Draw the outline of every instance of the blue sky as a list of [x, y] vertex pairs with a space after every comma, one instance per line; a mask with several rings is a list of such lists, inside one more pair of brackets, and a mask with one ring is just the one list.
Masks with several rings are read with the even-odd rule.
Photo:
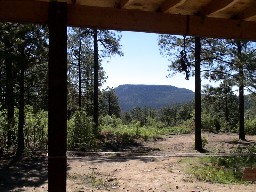
[[194, 91], [194, 80], [193, 76], [190, 80], [185, 80], [184, 74], [178, 74], [171, 78], [166, 78], [166, 75], [168, 75], [168, 60], [162, 56], [160, 54], [157, 42], [158, 36], [157, 34], [142, 33], [134, 32], [122, 32], [122, 37], [121, 42], [124, 55], [123, 57], [117, 56], [112, 57], [106, 61], [103, 62], [103, 67], [108, 77], [107, 81], [104, 86], [115, 87], [122, 84], [137, 84], [160, 85], [170, 85], [182, 88], [186, 88]]

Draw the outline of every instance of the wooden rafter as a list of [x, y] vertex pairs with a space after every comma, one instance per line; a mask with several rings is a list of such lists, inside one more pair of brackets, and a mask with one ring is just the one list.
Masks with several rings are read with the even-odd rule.
[[167, 11], [173, 7], [181, 5], [187, 1], [185, 0], [165, 0], [163, 4], [162, 4], [160, 9], [162, 13], [163, 12], [169, 12]]
[[234, 17], [237, 19], [249, 21], [256, 21], [256, 2], [254, 2], [254, 3], [242, 12], [236, 16]]
[[122, 8], [126, 6], [129, 2], [131, 0], [120, 0], [119, 7]]
[[214, 0], [212, 1], [206, 6], [201, 10], [200, 9], [200, 14], [203, 15], [209, 15], [216, 12], [220, 11], [229, 7], [237, 1], [238, 0]]

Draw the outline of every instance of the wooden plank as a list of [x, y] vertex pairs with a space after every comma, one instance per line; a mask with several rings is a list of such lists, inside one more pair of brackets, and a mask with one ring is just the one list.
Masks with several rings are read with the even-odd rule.
[[246, 167], [244, 170], [243, 174], [243, 178], [242, 179], [246, 181], [256, 181], [256, 168], [252, 168]]
[[160, 8], [162, 12], [168, 12], [168, 10], [175, 6], [177, 6], [181, 5], [187, 1], [185, 0], [165, 0], [165, 1], [161, 6], [161, 8]]
[[256, 3], [253, 3], [253, 4], [242, 12], [238, 14], [235, 18], [237, 19], [251, 21], [251, 20], [254, 21], [256, 20]]
[[209, 15], [216, 12], [224, 9], [230, 6], [238, 0], [214, 0], [212, 1], [201, 10], [200, 9], [200, 14], [203, 15]]
[[27, 23], [31, 23], [46, 24], [48, 19], [48, 2], [30, 1], [0, 1], [0, 21], [19, 22], [23, 23], [23, 22]]
[[241, 21], [216, 18], [204, 18], [193, 16], [191, 17], [190, 18], [190, 29], [188, 34], [194, 36], [212, 37], [215, 38], [228, 38], [239, 39], [256, 40], [256, 33], [255, 35], [256, 27], [256, 23], [254, 22]]
[[126, 6], [129, 2], [131, 0], [120, 0], [120, 6], [118, 7], [122, 8]]
[[[104, 29], [111, 29], [129, 31], [159, 33], [181, 35], [187, 34], [187, 35], [208, 37], [223, 38], [236, 38], [241, 39], [256, 40], [256, 23], [254, 22], [215, 18], [203, 18], [199, 16], [189, 16], [189, 21], [187, 20], [187, 16], [148, 12], [133, 10], [126, 10], [107, 8], [101, 8], [81, 6], [73, 6], [69, 5], [69, 14], [68, 21], [69, 25], [74, 26], [94, 27]], [[190, 26], [188, 30], [185, 27]], [[189, 22], [189, 25], [186, 23]]]
[[[252, 40], [256, 40], [256, 22], [245, 21], [225, 19], [194, 16], [189, 16], [189, 26], [187, 23], [187, 16], [183, 15], [176, 15], [160, 13], [139, 11], [140, 10], [130, 10], [113, 8], [93, 7], [68, 4], [68, 26], [74, 26], [89, 27], [105, 29], [146, 32], [168, 34], [183, 35], [187, 33], [187, 35], [196, 35], [205, 37], [226, 38], [234, 38]], [[48, 11], [48, 2], [26, 2], [12, 1], [13, 2], [4, 1], [0, 2], [0, 20], [5, 21], [30, 22], [37, 23], [47, 23], [48, 17], [47, 13]], [[186, 29], [187, 25], [190, 29]]]
[[64, 3], [53, 2], [49, 4], [49, 51], [48, 74], [49, 78], [48, 83], [48, 191], [66, 191], [66, 180], [67, 160], [66, 156], [67, 142], [67, 5], [68, 4]]
[[95, 28], [120, 30], [133, 31], [161, 33], [169, 33], [171, 30], [173, 34], [181, 34], [185, 32], [186, 24], [186, 16], [178, 15], [173, 15], [158, 13], [149, 12], [145, 12], [137, 10], [116, 9], [110, 8], [100, 8], [83, 6], [79, 6], [69, 5], [69, 15], [68, 22], [70, 26], [82, 26]]

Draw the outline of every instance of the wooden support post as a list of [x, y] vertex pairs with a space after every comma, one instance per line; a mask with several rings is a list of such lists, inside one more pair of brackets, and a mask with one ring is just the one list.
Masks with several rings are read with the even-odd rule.
[[201, 53], [201, 42], [200, 37], [195, 37], [195, 149], [199, 151], [203, 151], [201, 133], [201, 80], [200, 73]]
[[66, 170], [67, 164], [66, 153], [67, 143], [66, 145], [67, 133], [67, 4], [58, 2], [50, 2], [49, 5], [49, 15], [48, 19], [49, 31], [49, 61], [48, 65], [49, 69], [49, 74], [48, 84], [49, 88], [48, 103], [48, 169], [48, 190], [51, 192], [66, 192]]

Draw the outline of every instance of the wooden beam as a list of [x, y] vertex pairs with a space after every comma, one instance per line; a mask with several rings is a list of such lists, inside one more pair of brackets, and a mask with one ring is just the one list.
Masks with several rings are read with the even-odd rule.
[[194, 36], [210, 37], [219, 38], [241, 39], [252, 40], [256, 40], [256, 35], [255, 33], [256, 29], [256, 23], [254, 22], [241, 21], [224, 19], [209, 18], [205, 18], [203, 19], [200, 17], [191, 17], [190, 20], [190, 29], [188, 34]]
[[220, 11], [229, 7], [234, 4], [237, 0], [212, 0], [208, 5], [202, 8], [202, 10], [200, 10], [200, 14], [203, 15], [209, 15], [218, 11]]
[[126, 6], [129, 2], [131, 0], [120, 0], [119, 7], [122, 8]]
[[[185, 34], [205, 37], [226, 38], [234, 38], [252, 40], [256, 40], [256, 22], [236, 20], [215, 18], [196, 16], [189, 16], [189, 25], [187, 25], [187, 16], [183, 15], [176, 15], [164, 13], [146, 12], [144, 11], [113, 8], [94, 7], [68, 4], [68, 25], [71, 26], [90, 27], [102, 29], [108, 29], [130, 31], [147, 32], [167, 34], [183, 35]], [[32, 22], [33, 23], [47, 23], [48, 19], [48, 2], [24, 2], [22, 3], [18, 1], [1, 1], [0, 6], [0, 21]], [[190, 30], [186, 30], [187, 26], [189, 26]]]
[[48, 19], [48, 2], [30, 1], [17, 1], [11, 0], [13, 1], [0, 1], [0, 21], [16, 22], [27, 23], [33, 23], [46, 24]]
[[[68, 8], [69, 12], [68, 23], [71, 26], [77, 26], [90, 27], [104, 29], [145, 32], [167, 34], [184, 35], [184, 34], [196, 36], [222, 38], [234, 38], [252, 40], [256, 40], [256, 23], [254, 22], [227, 19], [213, 18], [197, 16], [189, 16], [189, 20], [186, 15], [177, 15], [158, 13], [138, 11], [139, 10], [131, 10], [107, 8], [101, 8], [69, 5]], [[187, 26], [189, 26], [190, 30], [187, 30]], [[189, 25], [186, 23], [188, 19]]]
[[235, 15], [235, 19], [245, 20], [247, 21], [254, 20], [255, 22], [256, 18], [256, 3], [253, 3], [252, 5], [236, 16]]
[[49, 5], [49, 45], [48, 80], [48, 149], [48, 190], [53, 192], [58, 191], [66, 192], [66, 180], [67, 160], [66, 156], [67, 142], [67, 3], [51, 2]]
[[185, 32], [186, 24], [186, 16], [165, 14], [159, 13], [148, 12], [136, 10], [117, 9], [111, 8], [101, 8], [84, 6], [68, 5], [69, 15], [68, 22], [70, 26], [82, 26], [95, 28], [108, 29], [122, 30], [129, 31], [148, 32], [159, 33], [169, 33], [171, 29], [173, 34], [181, 34]]
[[181, 5], [187, 1], [185, 0], [165, 0], [162, 4], [160, 8], [160, 11], [163, 12], [168, 12], [168, 10], [175, 6], [177, 6]]

